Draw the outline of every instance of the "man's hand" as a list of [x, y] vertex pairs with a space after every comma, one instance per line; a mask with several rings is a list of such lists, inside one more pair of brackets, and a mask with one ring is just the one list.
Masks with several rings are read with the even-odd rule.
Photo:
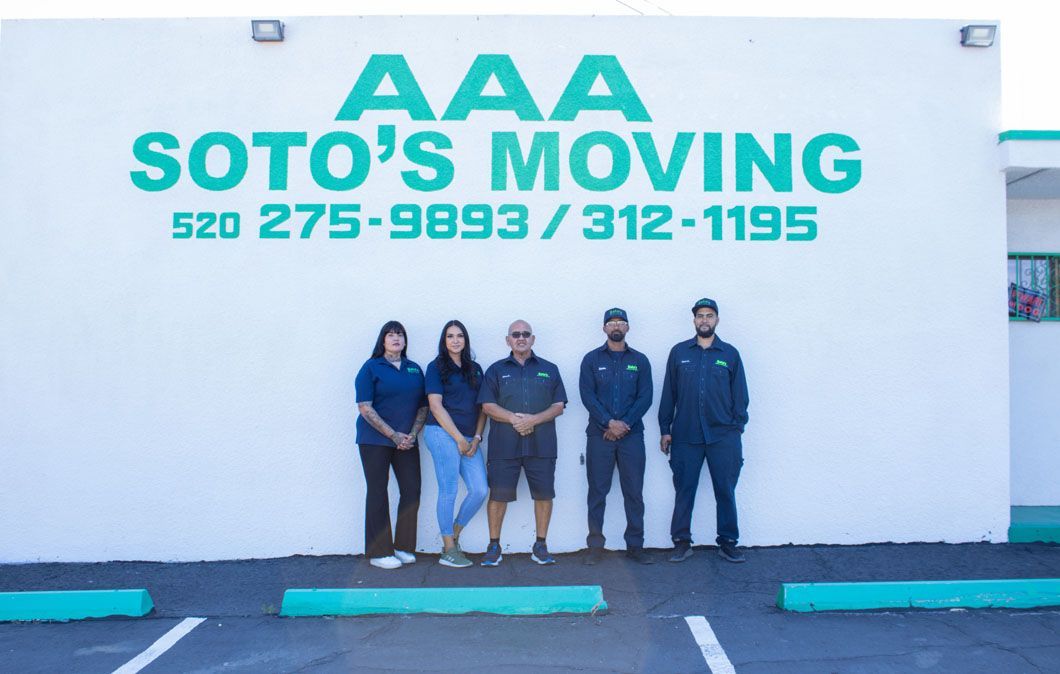
[[607, 441], [613, 442], [619, 439], [612, 433], [610, 429], [604, 431], [603, 438]]
[[669, 433], [661, 436], [660, 441], [660, 449], [663, 453], [668, 455], [670, 453], [670, 449], [672, 442], [672, 437]]
[[519, 434], [523, 436], [527, 436], [533, 433], [536, 422], [535, 416], [522, 413], [515, 413], [512, 425]]
[[610, 440], [618, 440], [628, 434], [631, 428], [625, 422], [611, 418], [608, 423], [608, 427], [607, 431], [614, 437]]

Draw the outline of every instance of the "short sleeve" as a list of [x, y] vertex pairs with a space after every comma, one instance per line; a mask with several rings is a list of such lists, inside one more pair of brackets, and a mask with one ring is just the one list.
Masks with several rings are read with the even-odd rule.
[[490, 366], [486, 371], [483, 377], [479, 391], [477, 401], [478, 404], [497, 403], [499, 396], [499, 387], [494, 366]]
[[375, 385], [374, 377], [370, 365], [372, 361], [368, 361], [362, 366], [355, 379], [355, 394], [357, 403], [366, 402], [370, 403], [374, 401]]
[[553, 391], [553, 397], [552, 404], [558, 403], [562, 403], [566, 404], [568, 401], [561, 375], [557, 367], [555, 370], [556, 375], [555, 384]]
[[444, 388], [439, 368], [433, 360], [427, 367], [425, 375], [425, 390], [426, 394], [444, 394]]

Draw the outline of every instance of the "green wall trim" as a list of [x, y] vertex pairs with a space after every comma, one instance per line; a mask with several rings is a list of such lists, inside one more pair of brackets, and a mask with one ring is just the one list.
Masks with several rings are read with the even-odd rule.
[[60, 591], [0, 592], [0, 621], [64, 621], [113, 616], [141, 617], [153, 610], [153, 602], [146, 589], [127, 589], [123, 590]]
[[1008, 532], [1008, 540], [1012, 543], [1043, 542], [1060, 543], [1060, 506], [1013, 506], [1010, 510], [1010, 526]]
[[1030, 608], [1060, 605], [1060, 578], [1048, 579], [1022, 579], [840, 583], [783, 583], [777, 597], [777, 606], [781, 609], [798, 612], [908, 608], [945, 609], [957, 607], [974, 608]]
[[1060, 130], [1010, 130], [999, 133], [999, 142], [1004, 142], [1010, 140], [1060, 140]]
[[287, 589], [284, 594], [280, 616], [366, 615], [406, 613], [461, 614], [474, 612], [509, 615], [539, 615], [559, 613], [606, 613], [607, 606], [600, 586], [530, 586], [526, 587], [408, 588], [348, 589]]

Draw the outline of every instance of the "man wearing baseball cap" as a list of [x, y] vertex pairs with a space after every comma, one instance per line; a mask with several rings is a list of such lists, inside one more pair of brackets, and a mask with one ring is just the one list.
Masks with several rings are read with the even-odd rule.
[[653, 562], [644, 550], [644, 512], [643, 487], [645, 464], [644, 426], [641, 419], [650, 407], [653, 394], [651, 368], [646, 356], [628, 346], [625, 341], [629, 326], [627, 312], [619, 307], [605, 311], [603, 318], [603, 331], [607, 337], [605, 344], [587, 353], [581, 364], [579, 386], [582, 401], [590, 414], [587, 428], [586, 465], [588, 488], [588, 553], [584, 560], [586, 564], [596, 564], [602, 555], [605, 538], [602, 532], [606, 498], [611, 488], [614, 470], [617, 464], [627, 523], [624, 534], [628, 557], [639, 563], [648, 564]]
[[735, 489], [743, 462], [741, 436], [748, 419], [748, 391], [741, 357], [736, 348], [717, 337], [715, 331], [718, 321], [718, 304], [711, 298], [700, 298], [692, 307], [695, 337], [677, 344], [671, 349], [667, 363], [659, 412], [661, 452], [669, 454], [676, 494], [671, 526], [671, 537], [675, 547], [669, 561], [680, 562], [692, 555], [691, 517], [703, 462], [707, 461], [716, 501], [717, 539], [720, 556], [731, 562], [744, 562], [746, 557], [736, 547], [739, 535], [735, 497]]

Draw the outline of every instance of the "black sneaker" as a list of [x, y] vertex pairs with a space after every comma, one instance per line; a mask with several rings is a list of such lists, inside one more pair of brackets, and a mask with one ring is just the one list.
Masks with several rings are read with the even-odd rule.
[[583, 564], [588, 565], [595, 565], [601, 561], [603, 554], [603, 548], [599, 547], [589, 547], [586, 556], [583, 561]]
[[629, 559], [637, 563], [647, 565], [654, 564], [654, 560], [647, 554], [643, 548], [639, 547], [627, 549], [626, 555]]
[[746, 558], [744, 554], [738, 550], [735, 543], [730, 541], [723, 541], [719, 543], [719, 555], [723, 558], [730, 562], [737, 563], [742, 563], [746, 561]]
[[547, 565], [554, 564], [557, 562], [549, 552], [546, 544], [542, 542], [535, 542], [532, 548], [531, 560], [542, 565]]
[[688, 541], [678, 541], [675, 545], [673, 552], [668, 560], [671, 562], [681, 562], [689, 558], [693, 553], [690, 542]]
[[489, 567], [498, 566], [502, 559], [502, 555], [501, 546], [497, 543], [490, 542], [488, 546], [485, 554], [483, 558], [480, 562], [481, 566], [485, 566]]

